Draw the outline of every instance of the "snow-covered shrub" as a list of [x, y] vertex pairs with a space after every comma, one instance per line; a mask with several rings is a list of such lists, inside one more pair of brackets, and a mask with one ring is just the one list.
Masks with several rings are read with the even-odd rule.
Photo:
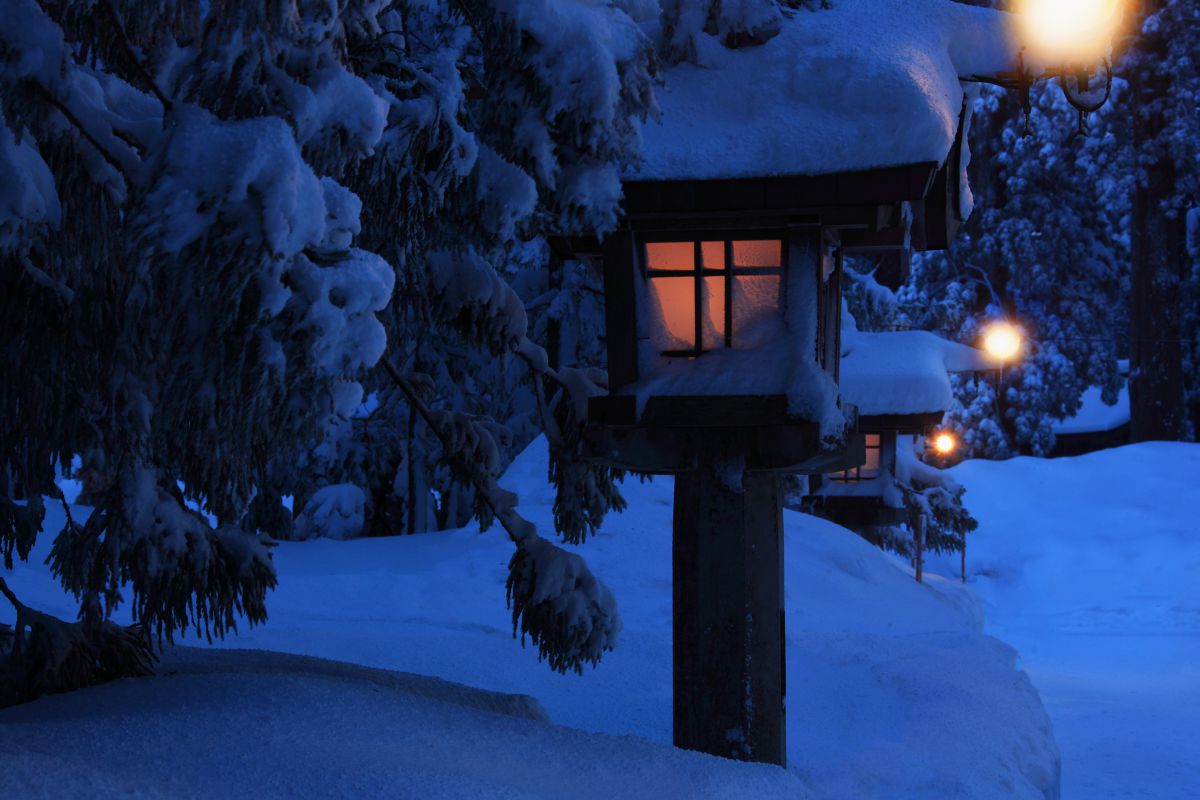
[[331, 484], [318, 489], [309, 499], [295, 521], [293, 538], [302, 540], [319, 537], [338, 539], [354, 538], [360, 536], [363, 530], [365, 517], [366, 497], [362, 490], [354, 484]]
[[[865, 539], [875, 545], [915, 561], [917, 532], [923, 531], [924, 549], [935, 552], [961, 552], [967, 534], [976, 529], [977, 523], [964, 502], [965, 489], [946, 471], [923, 461], [918, 457], [913, 437], [902, 435], [897, 438], [895, 471], [884, 476], [884, 488], [879, 499], [888, 507], [903, 510], [903, 522], [884, 524], [864, 523], [847, 525]], [[790, 484], [789, 506], [845, 524], [838, 516], [835, 506], [828, 506], [808, 496], [807, 481], [802, 478]]]

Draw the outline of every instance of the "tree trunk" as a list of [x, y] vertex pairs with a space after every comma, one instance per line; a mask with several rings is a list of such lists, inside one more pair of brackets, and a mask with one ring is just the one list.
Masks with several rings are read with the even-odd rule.
[[923, 572], [924, 550], [926, 519], [924, 513], [917, 515], [914, 533], [915, 545], [915, 557], [914, 562], [915, 574], [915, 578], [918, 583], [923, 583]]
[[[1136, 154], [1145, 161], [1143, 180], [1138, 181], [1133, 202], [1131, 241], [1132, 258], [1130, 411], [1132, 441], [1180, 440], [1187, 429], [1183, 374], [1181, 286], [1186, 267], [1185, 248], [1186, 233], [1184, 215], [1170, 211], [1168, 204], [1176, 190], [1176, 168], [1158, 139], [1164, 128], [1164, 105], [1171, 93], [1170, 78], [1157, 68], [1166, 56], [1167, 30], [1149, 35], [1143, 34], [1133, 57], [1133, 140]], [[1144, 3], [1145, 14], [1154, 13], [1160, 4], [1159, 0]]]

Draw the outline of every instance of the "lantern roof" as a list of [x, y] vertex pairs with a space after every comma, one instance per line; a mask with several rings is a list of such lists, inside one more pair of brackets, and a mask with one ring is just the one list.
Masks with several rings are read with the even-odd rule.
[[1080, 408], [1075, 414], [1063, 420], [1052, 422], [1051, 428], [1056, 436], [1065, 435], [1109, 432], [1128, 424], [1130, 420], [1130, 401], [1128, 385], [1123, 385], [1119, 390], [1115, 404], [1109, 405], [1103, 400], [1101, 387], [1091, 386], [1084, 391], [1080, 399]]
[[839, 386], [843, 399], [857, 407], [861, 416], [905, 415], [940, 413], [949, 409], [953, 399], [948, 373], [991, 370], [998, 366], [981, 350], [945, 339], [927, 331], [903, 331], [880, 333], [859, 332], [848, 325], [843, 331]]
[[644, 162], [624, 176], [631, 181], [702, 180], [839, 173], [913, 164], [945, 162], [955, 142], [965, 101], [960, 78], [1012, 70], [1019, 50], [1011, 31], [1010, 14], [944, 0], [836, 0], [829, 9], [795, 11], [785, 19], [779, 33], [762, 44], [730, 49], [713, 36], [699, 35], [695, 63], [682, 63], [666, 69], [658, 98], [662, 116], [643, 125]]

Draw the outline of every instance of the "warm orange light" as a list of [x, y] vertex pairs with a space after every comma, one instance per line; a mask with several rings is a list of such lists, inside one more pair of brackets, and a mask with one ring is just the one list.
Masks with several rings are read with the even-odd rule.
[[1011, 324], [1004, 322], [997, 322], [989, 326], [984, 332], [983, 345], [985, 350], [993, 359], [1004, 362], [1012, 360], [1019, 354], [1022, 343], [1022, 338], [1019, 331]]
[[1034, 58], [1057, 65], [1076, 64], [1096, 64], [1106, 57], [1121, 24], [1125, 0], [1017, 0], [1014, 8], [1020, 39]]
[[934, 448], [938, 454], [945, 456], [950, 454], [955, 450], [957, 443], [955, 437], [948, 433], [941, 433], [936, 436], [934, 440]]
[[689, 277], [664, 277], [652, 279], [648, 282], [651, 294], [657, 305], [669, 342], [663, 342], [673, 349], [692, 349], [695, 345], [695, 280]]

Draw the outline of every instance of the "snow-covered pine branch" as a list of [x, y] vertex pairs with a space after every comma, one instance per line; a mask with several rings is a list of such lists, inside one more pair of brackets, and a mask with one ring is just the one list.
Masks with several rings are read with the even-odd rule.
[[607, 393], [607, 376], [603, 370], [562, 367], [556, 370], [549, 368], [544, 350], [526, 339], [517, 351], [530, 369], [542, 423], [549, 445], [549, 479], [556, 489], [553, 511], [556, 530], [570, 543], [580, 543], [597, 530], [610, 510], [623, 511], [625, 502], [616, 485], [625, 478], [623, 471], [593, 463], [584, 458], [582, 437], [587, 416], [587, 399]]
[[605, 585], [595, 578], [583, 559], [552, 544], [537, 534], [535, 526], [516, 511], [517, 496], [498, 487], [490, 458], [477, 458], [480, 447], [495, 453], [488, 440], [471, 427], [470, 421], [428, 408], [413, 380], [385, 359], [381, 363], [414, 410], [442, 442], [444, 455], [475, 485], [481, 529], [495, 519], [517, 547], [509, 564], [506, 597], [512, 611], [514, 636], [519, 626], [523, 641], [526, 634], [552, 668], [563, 673], [569, 669], [580, 673], [585, 663], [597, 664], [605, 651], [613, 649], [622, 624], [614, 597]]
[[24, 605], [0, 576], [0, 593], [13, 607], [16, 613], [15, 625], [10, 629], [0, 624], [0, 707], [28, 701], [45, 694], [68, 691], [121, 677], [150, 674], [156, 656], [140, 626], [123, 627], [106, 620], [98, 624], [86, 624], [82, 621], [67, 622]]
[[[364, 406], [381, 401], [387, 376], [370, 372], [388, 336], [454, 399], [436, 411], [475, 464], [457, 472], [493, 483], [514, 440], [489, 418], [534, 428], [532, 394], [499, 398], [529, 325], [510, 284], [544, 229], [609, 230], [619, 215], [620, 170], [638, 159], [638, 120], [653, 112], [654, 53], [637, 24], [619, 4], [362, 0], [325, 4], [167, 0], [149, 7], [134, 0], [12, 0], [0, 33], [0, 319], [0, 352], [0, 551], [25, 557], [41, 519], [39, 497], [53, 494], [58, 473], [84, 478], [94, 510], [82, 525], [67, 524], [53, 550], [55, 572], [79, 596], [86, 626], [97, 626], [128, 594], [137, 620], [166, 639], [186, 626], [219, 637], [242, 617], [261, 622], [274, 575], [265, 541], [237, 526], [288, 531], [280, 499], [297, 488], [302, 510], [324, 486], [370, 475], [361, 506], [384, 527], [429, 502], [433, 480], [416, 480], [417, 468], [453, 484], [411, 413], [360, 424]], [[583, 564], [538, 547], [523, 562], [513, 601], [537, 642], [556, 641], [556, 666], [594, 660], [618, 625]], [[570, 574], [582, 594], [568, 605], [594, 617], [593, 635], [541, 632], [557, 614], [538, 615], [545, 580]], [[616, 497], [588, 472], [563, 478], [563, 494], [587, 494], [563, 523], [571, 531], [592, 526]], [[577, 381], [563, 372], [547, 400], [557, 427], [582, 420], [562, 387]], [[461, 525], [460, 510], [495, 498], [452, 490], [438, 514]], [[357, 503], [315, 503], [312, 512], [357, 519]], [[185, 510], [184, 495], [220, 521], [216, 527]], [[302, 475], [302, 465], [320, 462], [321, 475]]]

